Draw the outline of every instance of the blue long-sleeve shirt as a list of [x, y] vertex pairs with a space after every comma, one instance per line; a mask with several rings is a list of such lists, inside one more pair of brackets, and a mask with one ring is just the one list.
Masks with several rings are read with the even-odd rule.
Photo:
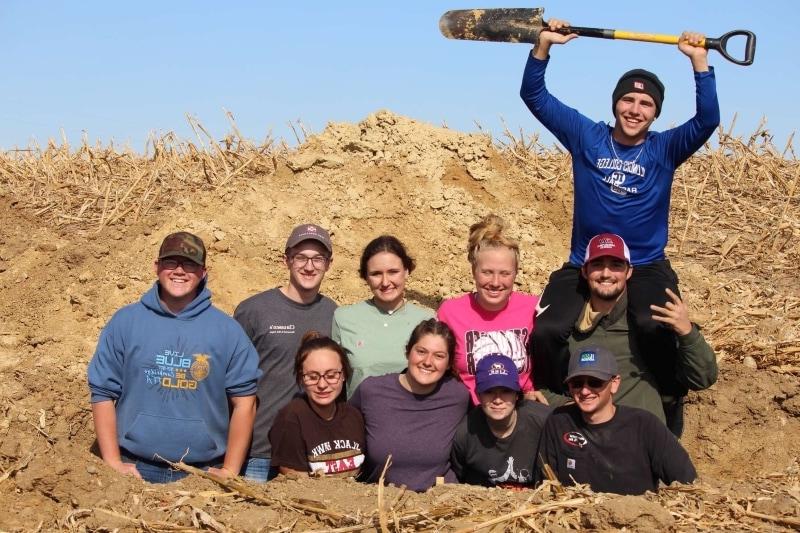
[[635, 146], [626, 146], [613, 140], [611, 126], [603, 122], [595, 122], [560, 101], [548, 92], [544, 79], [548, 60], [540, 60], [529, 54], [523, 77], [520, 95], [532, 113], [566, 148], [572, 156], [574, 187], [574, 211], [569, 262], [578, 265], [583, 264], [587, 243], [595, 235], [606, 232], [616, 233], [623, 237], [630, 250], [632, 264], [641, 265], [664, 259], [667, 241], [671, 186], [676, 168], [702, 146], [719, 124], [720, 116], [713, 67], [707, 72], [695, 72], [696, 94], [696, 115], [683, 124], [663, 132], [648, 132], [645, 142]]

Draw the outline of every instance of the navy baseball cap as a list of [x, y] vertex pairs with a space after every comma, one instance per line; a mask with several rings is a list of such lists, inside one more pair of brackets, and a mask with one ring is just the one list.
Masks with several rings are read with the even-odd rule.
[[481, 358], [477, 365], [475, 378], [476, 380], [476, 389], [477, 393], [482, 393], [496, 387], [502, 387], [519, 392], [521, 389], [519, 383], [519, 376], [516, 366], [511, 358], [503, 354], [497, 353], [492, 353]]

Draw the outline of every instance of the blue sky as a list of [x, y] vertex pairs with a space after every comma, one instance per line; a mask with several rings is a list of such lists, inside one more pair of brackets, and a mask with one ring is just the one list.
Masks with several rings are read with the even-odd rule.
[[[483, 7], [519, 7], [525, 4], [491, 0], [381, 2], [377, 1], [211, 2], [204, 1], [70, 2], [4, 0], [0, 5], [0, 39], [5, 61], [0, 89], [0, 148], [7, 149], [60, 137], [62, 128], [74, 145], [85, 131], [90, 139], [142, 148], [148, 134], [172, 131], [185, 138], [194, 137], [184, 115], [193, 114], [218, 139], [229, 130], [223, 108], [232, 112], [243, 135], [261, 141], [268, 133], [294, 141], [287, 122], [301, 120], [310, 130], [320, 132], [328, 121], [358, 121], [382, 107], [423, 121], [474, 132], [476, 122], [498, 135], [502, 116], [512, 130], [542, 131], [517, 95], [528, 46], [446, 40], [438, 31], [438, 18], [447, 9]], [[736, 133], [750, 135], [764, 115], [779, 147], [798, 126], [800, 90], [798, 28], [800, 1], [782, 0], [767, 2], [673, 0], [669, 2], [589, 2], [567, 1], [533, 4], [545, 8], [545, 17], [563, 18], [577, 25], [677, 34], [688, 28], [716, 37], [733, 28], [751, 29], [759, 38], [754, 66], [738, 67], [711, 51], [711, 62], [716, 68], [723, 123], [727, 126], [737, 111]], [[666, 86], [664, 109], [654, 128], [663, 129], [688, 119], [695, 109], [689, 61], [672, 46], [581, 38], [554, 50], [547, 80], [552, 93], [596, 120], [611, 120], [610, 93], [620, 73], [639, 66], [657, 72]]]

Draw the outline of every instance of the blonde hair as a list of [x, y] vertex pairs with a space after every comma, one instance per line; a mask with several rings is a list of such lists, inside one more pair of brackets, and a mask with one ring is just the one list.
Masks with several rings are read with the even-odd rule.
[[519, 264], [519, 246], [517, 242], [503, 235], [503, 230], [506, 222], [500, 217], [494, 214], [489, 214], [481, 220], [470, 227], [470, 232], [468, 242], [468, 259], [474, 269], [476, 265], [478, 252], [484, 249], [491, 248], [506, 248], [511, 250], [514, 254], [515, 266]]

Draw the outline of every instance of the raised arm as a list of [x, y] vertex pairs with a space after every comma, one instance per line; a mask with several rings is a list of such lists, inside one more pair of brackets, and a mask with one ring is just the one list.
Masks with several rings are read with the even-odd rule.
[[[594, 123], [574, 109], [566, 105], [548, 92], [545, 82], [545, 71], [549, 61], [549, 52], [552, 44], [563, 44], [575, 38], [576, 34], [564, 35], [551, 31], [544, 31], [540, 32], [538, 41], [527, 61], [520, 90], [520, 96], [531, 112], [559, 141], [570, 152], [580, 149], [582, 134], [586, 129], [592, 127]], [[556, 29], [568, 26], [567, 22], [554, 19], [548, 23], [548, 28]]]
[[690, 59], [694, 75], [696, 87], [696, 113], [690, 120], [675, 128], [665, 131], [664, 138], [667, 142], [666, 151], [675, 168], [701, 148], [714, 132], [720, 122], [720, 112], [716, 89], [716, 85], [714, 69], [708, 65], [708, 50], [698, 44], [704, 39], [703, 34], [685, 31], [681, 34], [678, 46], [679, 51]]

